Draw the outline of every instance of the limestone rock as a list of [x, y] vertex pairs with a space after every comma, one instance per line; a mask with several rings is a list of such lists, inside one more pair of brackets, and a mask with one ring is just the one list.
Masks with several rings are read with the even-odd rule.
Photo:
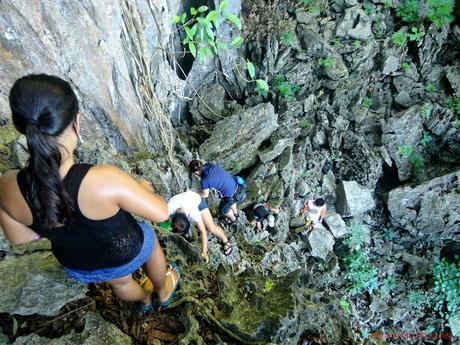
[[348, 228], [340, 215], [334, 212], [328, 211], [324, 217], [324, 221], [325, 223], [336, 239], [338, 239], [342, 237], [348, 233]]
[[446, 77], [449, 81], [457, 96], [460, 96], [460, 67], [458, 66], [447, 66], [449, 67], [445, 67], [446, 75]]
[[420, 110], [418, 106], [414, 106], [403, 112], [396, 114], [388, 120], [383, 129], [382, 141], [390, 157], [394, 160], [398, 170], [398, 175], [400, 180], [407, 180], [412, 174], [412, 166], [408, 157], [398, 152], [400, 146], [409, 146], [413, 148], [416, 154], [417, 150], [417, 146], [420, 141], [423, 129], [423, 120], [420, 114]]
[[223, 114], [224, 110], [224, 105], [225, 89], [221, 85], [217, 84], [211, 84], [202, 88], [198, 93], [199, 97], [196, 97], [193, 102], [190, 112], [193, 114], [193, 118], [196, 123], [202, 123], [204, 119], [213, 121], [217, 122], [224, 118]]
[[27, 336], [18, 337], [13, 344], [16, 345], [72, 345], [76, 344], [87, 345], [104, 345], [108, 344], [113, 345], [128, 345], [133, 344], [132, 340], [128, 335], [124, 333], [113, 324], [106, 321], [96, 313], [90, 312], [85, 316], [85, 329], [80, 333], [73, 331], [68, 334], [61, 337], [53, 339], [47, 338], [34, 334]]
[[332, 251], [335, 241], [332, 235], [324, 226], [320, 224], [313, 229], [308, 237], [308, 241], [311, 248], [311, 256], [318, 257], [325, 260], [328, 254]]
[[87, 290], [86, 284], [79, 283], [67, 277], [52, 254], [46, 251], [44, 252], [38, 252], [16, 257], [8, 256], [2, 261], [0, 261], [0, 281], [2, 281], [2, 292], [0, 295], [0, 312], [12, 314], [28, 315], [35, 314], [51, 316], [56, 314], [62, 306], [71, 301], [84, 297]]
[[284, 138], [286, 139], [281, 139], [276, 142], [275, 145], [261, 152], [258, 153], [259, 157], [263, 163], [266, 163], [274, 159], [280, 155], [285, 149], [286, 147], [295, 145], [294, 144], [294, 140], [291, 138]]
[[338, 185], [337, 198], [337, 208], [339, 212], [342, 216], [356, 216], [360, 214], [364, 213], [375, 208], [375, 202], [372, 197], [371, 192], [366, 188], [354, 181], [343, 181]]
[[460, 200], [459, 196], [460, 184], [460, 171], [459, 171], [433, 179], [418, 185], [414, 184], [401, 187], [393, 190], [389, 193], [388, 202], [388, 208], [390, 212], [392, 223], [396, 226], [401, 227], [409, 231], [412, 236], [422, 236], [426, 242], [431, 239], [437, 243], [441, 240], [453, 239], [460, 229]]
[[243, 169], [251, 165], [254, 161], [257, 155], [257, 150], [261, 143], [271, 135], [278, 126], [277, 120], [278, 116], [274, 111], [273, 105], [269, 103], [263, 103], [251, 108], [244, 110], [217, 123], [210, 138], [207, 139], [200, 147], [200, 154], [202, 158], [208, 161], [215, 161], [224, 168], [231, 171], [239, 170], [236, 167]]
[[263, 268], [266, 270], [269, 270], [278, 275], [283, 276], [294, 271], [298, 270], [300, 267], [300, 263], [297, 257], [296, 250], [289, 244], [282, 242], [274, 247], [272, 251], [268, 252], [263, 258], [261, 263]]
[[[350, 37], [358, 40], [365, 41], [372, 37], [372, 21], [366, 13], [361, 9], [356, 7], [352, 7], [345, 10], [345, 14], [342, 20], [338, 25], [336, 31], [336, 35], [340, 37]], [[359, 20], [356, 24], [356, 22], [359, 16]]]

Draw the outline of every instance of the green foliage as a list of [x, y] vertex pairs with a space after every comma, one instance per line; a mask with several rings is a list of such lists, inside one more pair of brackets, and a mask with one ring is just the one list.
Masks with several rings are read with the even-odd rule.
[[349, 231], [351, 235], [346, 239], [344, 240], [344, 244], [348, 246], [353, 249], [358, 249], [356, 250], [363, 248], [366, 241], [368, 237], [368, 229], [364, 226], [360, 224], [354, 223], [349, 227]]
[[331, 59], [327, 58], [320, 58], [319, 57], [318, 62], [319, 65], [325, 67], [323, 68], [328, 68], [332, 67], [333, 63]]
[[409, 158], [409, 162], [411, 163], [412, 167], [412, 171], [415, 176], [419, 177], [424, 170], [425, 166], [425, 161], [422, 155], [421, 155], [417, 153], [413, 153]]
[[190, 16], [187, 20], [187, 13], [185, 12], [181, 15], [175, 16], [172, 20], [172, 24], [181, 24], [180, 29], [184, 29], [185, 37], [182, 41], [182, 45], [188, 48], [189, 52], [195, 57], [199, 54], [200, 60], [204, 60], [205, 56], [214, 57], [220, 51], [226, 50], [237, 47], [243, 43], [244, 39], [240, 36], [235, 37], [230, 43], [217, 40], [217, 32], [219, 27], [222, 22], [227, 21], [232, 24], [240, 31], [241, 29], [241, 21], [236, 15], [224, 11], [228, 4], [227, 0], [221, 2], [218, 10], [211, 10], [206, 6], [201, 6], [197, 8], [193, 7], [190, 8]]
[[351, 314], [351, 311], [349, 302], [343, 299], [339, 302], [342, 308], [346, 313]]
[[274, 286], [275, 285], [273, 281], [269, 280], [266, 280], [265, 282], [263, 291], [266, 292], [268, 292], [272, 290]]
[[427, 4], [428, 11], [427, 16], [428, 20], [434, 24], [439, 27], [450, 24], [454, 20], [453, 13], [455, 2], [454, 0], [428, 0], [426, 4]]
[[382, 298], [387, 295], [389, 295], [391, 291], [393, 291], [396, 287], [397, 286], [395, 278], [393, 276], [389, 276], [385, 278], [381, 287], [381, 291], [380, 292], [381, 298]]
[[432, 138], [427, 131], [426, 132], [424, 129], [422, 138], [420, 142], [423, 146], [427, 146], [432, 140]]
[[368, 2], [366, 2], [365, 4], [364, 2], [363, 8], [367, 15], [370, 16], [375, 13], [376, 9], [376, 5], [372, 3]]
[[401, 18], [402, 21], [408, 23], [413, 23], [417, 21], [419, 17], [420, 1], [418, 0], [402, 0], [399, 4], [396, 10], [396, 15]]
[[263, 96], [266, 96], [269, 89], [269, 87], [266, 81], [261, 79], [258, 79], [254, 82], [256, 82], [256, 88], [259, 94]]
[[398, 154], [402, 155], [403, 156], [409, 157], [413, 152], [413, 147], [409, 145], [400, 145], [402, 146], [398, 146]]
[[449, 96], [446, 100], [446, 106], [450, 108], [455, 112], [458, 114], [460, 114], [460, 97], [453, 96]]
[[377, 269], [373, 264], [369, 263], [367, 258], [363, 250], [352, 250], [349, 255], [345, 258], [345, 262], [347, 267], [347, 271], [345, 276], [350, 282], [350, 291], [354, 294], [361, 292], [363, 289], [371, 293], [378, 288], [378, 282]]
[[242, 167], [240, 163], [235, 163], [233, 167], [233, 169], [232, 169], [235, 174], [239, 173], [242, 169]]
[[366, 96], [366, 97], [363, 98], [361, 102], [361, 106], [365, 107], [366, 108], [370, 108], [372, 105], [373, 104], [372, 99]]
[[407, 301], [409, 306], [409, 310], [413, 310], [417, 312], [420, 312], [424, 309], [429, 306], [430, 302], [429, 303], [428, 295], [425, 291], [421, 290], [409, 290], [407, 294]]
[[392, 8], [392, 4], [390, 0], [384, 0], [384, 1], [383, 5], [385, 9], [389, 9]]
[[427, 122], [431, 114], [433, 106], [429, 103], [425, 103], [425, 105], [424, 103], [420, 109], [422, 118], [423, 117]]
[[425, 87], [425, 91], [431, 93], [436, 92], [437, 90], [436, 86], [432, 83], [428, 83]]
[[384, 241], [389, 242], [393, 240], [396, 236], [395, 229], [391, 227], [387, 228], [384, 228], [383, 235], [383, 237], [382, 235]]
[[255, 68], [253, 64], [253, 63], [248, 60], [246, 62], [246, 66], [248, 71], [249, 77], [250, 75], [251, 80], [255, 78]]
[[408, 71], [410, 67], [409, 63], [405, 62], [402, 64], [402, 68], [404, 72], [408, 72]]
[[410, 32], [408, 34], [409, 40], [412, 41], [420, 41], [421, 39], [424, 35], [423, 33], [418, 31], [417, 27], [412, 27]]
[[302, 118], [299, 122], [299, 127], [303, 128], [301, 129], [305, 129], [309, 128], [311, 124], [310, 123], [307, 118]]
[[398, 31], [393, 33], [392, 38], [393, 43], [398, 46], [402, 46], [406, 43], [407, 37], [406, 33], [402, 30], [402, 29]]
[[278, 74], [274, 79], [272, 83], [274, 90], [280, 94], [283, 99], [287, 101], [292, 101], [290, 100], [294, 99], [295, 95], [299, 90], [299, 86], [293, 83], [289, 83], [284, 75]]
[[456, 120], [452, 122], [452, 126], [457, 129], [460, 128], [460, 120]]
[[299, 3], [306, 7], [308, 11], [313, 12], [322, 12], [327, 8], [328, 4], [326, 0], [298, 0]]
[[167, 233], [168, 233], [172, 232], [172, 228], [171, 223], [172, 225], [171, 221], [167, 220], [169, 221], [165, 221], [158, 224], [161, 230]]
[[434, 278], [434, 309], [439, 312], [442, 317], [448, 320], [450, 326], [456, 328], [457, 332], [460, 331], [457, 324], [454, 325], [454, 322], [458, 322], [458, 318], [460, 317], [460, 260], [458, 256], [456, 256], [456, 262], [452, 263], [447, 262], [444, 257], [442, 260], [436, 259], [433, 266], [432, 270]]
[[294, 32], [289, 30], [290, 31], [284, 31], [279, 34], [279, 39], [286, 47], [292, 45], [292, 44], [294, 41], [295, 36]]

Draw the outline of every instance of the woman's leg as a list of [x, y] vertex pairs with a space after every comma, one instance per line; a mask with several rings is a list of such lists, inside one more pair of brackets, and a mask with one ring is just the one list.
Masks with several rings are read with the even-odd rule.
[[151, 305], [151, 295], [138, 284], [134, 280], [131, 275], [128, 275], [123, 277], [108, 281], [108, 283], [112, 290], [115, 295], [119, 298], [124, 301], [131, 302], [138, 301], [142, 302], [146, 305]]
[[[166, 279], [166, 260], [162, 248], [157, 239], [155, 239], [155, 248], [153, 252], [148, 260], [144, 265], [144, 269], [147, 275], [152, 282], [154, 286], [154, 291], [157, 292], [160, 301], [166, 301], [174, 289], [174, 287], [172, 279]], [[175, 276], [175, 279], [177, 283], [179, 280], [178, 274], [173, 269], [172, 272]]]
[[211, 232], [213, 234], [225, 243], [226, 241], [227, 243], [228, 239], [224, 232], [219, 226], [214, 223], [212, 216], [208, 208], [201, 210], [201, 215], [207, 231]]

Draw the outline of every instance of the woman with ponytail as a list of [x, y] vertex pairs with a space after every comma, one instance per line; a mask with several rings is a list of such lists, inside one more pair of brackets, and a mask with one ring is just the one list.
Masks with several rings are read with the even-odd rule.
[[53, 253], [69, 276], [83, 282], [107, 282], [117, 296], [124, 301], [140, 301], [140, 311], [145, 312], [152, 310], [152, 295], [133, 280], [131, 273], [142, 265], [153, 284], [158, 297], [160, 307], [166, 307], [171, 301], [182, 273], [176, 265], [171, 265], [167, 270], [164, 254], [153, 229], [145, 223], [137, 223], [131, 213], [155, 222], [168, 220], [168, 211], [166, 202], [146, 185], [138, 182], [114, 166], [93, 166], [86, 164], [76, 164], [73, 155], [80, 137], [80, 119], [77, 99], [69, 84], [58, 77], [41, 74], [22, 77], [14, 83], [9, 96], [13, 124], [19, 132], [26, 135], [30, 157], [24, 169], [7, 171], [0, 179], [0, 224], [8, 240], [15, 245], [29, 242], [44, 237], [51, 241]]

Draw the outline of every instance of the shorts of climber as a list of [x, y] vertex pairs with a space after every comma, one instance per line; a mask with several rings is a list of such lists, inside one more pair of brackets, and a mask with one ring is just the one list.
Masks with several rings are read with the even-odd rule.
[[275, 223], [275, 219], [274, 215], [279, 213], [279, 209], [271, 207], [268, 203], [257, 203], [253, 208], [253, 213], [254, 219], [251, 224], [256, 224], [256, 228], [260, 231], [262, 229], [263, 221], [268, 218], [268, 226], [270, 227], [274, 227]]
[[236, 178], [219, 166], [211, 163], [204, 164], [198, 160], [192, 160], [189, 164], [189, 171], [200, 179], [201, 188], [200, 195], [204, 198], [208, 198], [210, 191], [214, 191], [218, 193], [221, 199], [219, 207], [219, 216], [226, 216], [227, 224], [231, 224], [237, 220], [238, 216], [237, 204], [244, 200], [246, 196], [244, 183], [239, 182], [238, 178]]

